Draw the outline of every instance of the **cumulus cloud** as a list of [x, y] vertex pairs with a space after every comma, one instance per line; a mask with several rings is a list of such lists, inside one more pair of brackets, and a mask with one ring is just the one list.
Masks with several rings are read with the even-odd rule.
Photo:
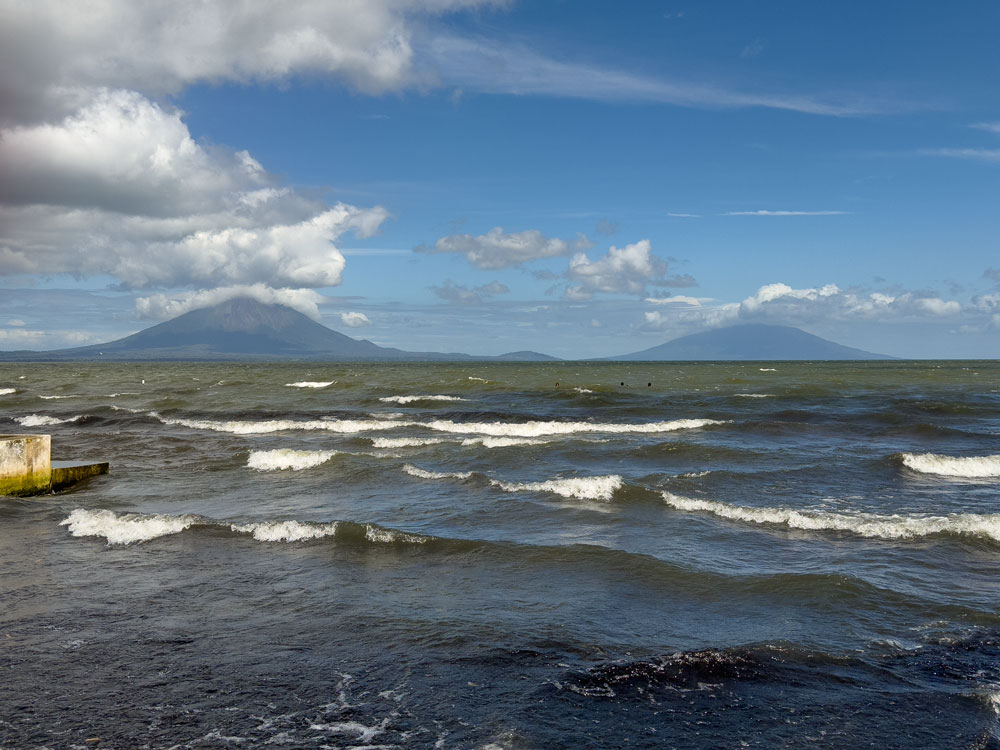
[[650, 240], [644, 239], [621, 248], [612, 245], [604, 257], [592, 261], [583, 253], [578, 253], [571, 258], [566, 276], [576, 284], [567, 289], [566, 296], [572, 300], [588, 300], [596, 293], [645, 294], [648, 286], [694, 286], [696, 282], [689, 275], [666, 278], [668, 266], [666, 261], [652, 254]]
[[366, 314], [359, 312], [344, 312], [340, 314], [342, 324], [352, 328], [362, 327], [371, 325], [371, 322]]
[[498, 269], [520, 265], [526, 262], [538, 259], [568, 255], [573, 252], [591, 247], [591, 243], [581, 234], [576, 239], [569, 241], [563, 239], [546, 237], [542, 232], [533, 229], [514, 233], [505, 233], [502, 227], [495, 227], [484, 235], [459, 234], [449, 235], [438, 239], [433, 246], [419, 245], [414, 251], [421, 253], [455, 253], [463, 255], [469, 263], [483, 269]]
[[490, 0], [300, 0], [289, 5], [257, 0], [219, 2], [106, 0], [99, 3], [66, 3], [59, 0], [34, 0], [29, 3], [7, 0], [2, 4], [4, 21], [0, 35], [0, 113], [23, 122], [65, 113], [79, 101], [81, 90], [99, 85], [158, 94], [174, 93], [191, 84], [208, 81], [273, 81], [304, 73], [332, 75], [366, 94], [396, 90], [418, 82], [424, 77], [414, 67], [412, 15], [440, 13], [485, 4]]
[[200, 291], [192, 291], [169, 295], [162, 293], [136, 299], [136, 312], [139, 319], [164, 320], [176, 317], [192, 310], [213, 306], [237, 297], [248, 297], [264, 304], [276, 304], [288, 306], [320, 322], [320, 313], [318, 307], [324, 300], [323, 296], [316, 292], [308, 289], [273, 289], [261, 283], [247, 286], [232, 286]]
[[480, 304], [487, 298], [498, 295], [509, 293], [509, 287], [497, 281], [470, 289], [466, 286], [457, 283], [448, 278], [442, 285], [429, 287], [434, 294], [444, 300], [458, 304]]

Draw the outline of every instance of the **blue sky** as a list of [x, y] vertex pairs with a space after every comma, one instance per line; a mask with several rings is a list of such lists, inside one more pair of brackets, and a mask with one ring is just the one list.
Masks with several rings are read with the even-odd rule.
[[905, 357], [997, 357], [1000, 340], [1000, 100], [1000, 7], [989, 3], [921, 4], [479, 2], [475, 0], [306, 0], [296, 3], [110, 3], [4, 2], [0, 52], [0, 349], [44, 349], [109, 340], [238, 292], [289, 303], [338, 330], [392, 347], [491, 354], [527, 348], [569, 358], [622, 354], [713, 327], [758, 321], [792, 325], [848, 345]]

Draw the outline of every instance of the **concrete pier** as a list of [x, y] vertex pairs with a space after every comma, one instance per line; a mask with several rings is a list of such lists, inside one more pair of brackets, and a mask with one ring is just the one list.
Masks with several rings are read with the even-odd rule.
[[35, 495], [65, 488], [88, 477], [109, 473], [109, 464], [105, 462], [97, 463], [51, 462], [51, 435], [0, 435], [0, 495]]

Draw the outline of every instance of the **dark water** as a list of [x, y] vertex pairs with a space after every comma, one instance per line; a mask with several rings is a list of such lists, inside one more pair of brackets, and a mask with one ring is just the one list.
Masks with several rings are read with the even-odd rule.
[[394, 747], [399, 748], [1000, 748], [1000, 364], [993, 362], [852, 364], [210, 365], [0, 365], [0, 432], [50, 432], [54, 458], [110, 460], [113, 472], [58, 496], [0, 499], [0, 742], [6, 748]]

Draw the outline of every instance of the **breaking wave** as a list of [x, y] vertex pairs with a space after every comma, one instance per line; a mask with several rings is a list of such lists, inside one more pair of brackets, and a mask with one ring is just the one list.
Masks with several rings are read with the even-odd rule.
[[423, 544], [435, 538], [381, 527], [374, 524], [359, 524], [343, 521], [336, 521], [324, 523], [284, 520], [238, 523], [218, 521], [194, 515], [170, 515], [130, 513], [118, 513], [108, 510], [88, 510], [77, 508], [59, 524], [68, 527], [72, 535], [78, 537], [96, 536], [105, 538], [109, 546], [124, 546], [178, 533], [193, 528], [223, 529], [237, 534], [248, 535], [260, 542], [296, 542], [328, 538], [347, 543], [362, 541], [383, 544]]
[[411, 395], [409, 396], [391, 396], [379, 398], [379, 401], [389, 403], [407, 404], [420, 401], [465, 401], [468, 400], [460, 397], [444, 395]]
[[902, 464], [912, 470], [920, 473], [962, 478], [985, 478], [1000, 477], [1000, 455], [964, 457], [954, 457], [929, 453], [923, 454], [901, 453], [900, 457]]
[[511, 483], [490, 479], [491, 484], [509, 492], [550, 492], [564, 497], [588, 500], [597, 500], [610, 501], [615, 491], [624, 486], [624, 481], [620, 475], [607, 475], [606, 476], [580, 477], [557, 479], [539, 482]]
[[165, 417], [154, 411], [147, 414], [165, 424], [236, 434], [263, 434], [282, 431], [301, 430], [322, 430], [339, 433], [353, 433], [390, 430], [409, 427], [417, 427], [445, 433], [499, 437], [532, 437], [566, 435], [581, 433], [607, 433], [620, 434], [629, 433], [650, 434], [724, 424], [729, 421], [709, 419], [688, 419], [643, 423], [605, 423], [549, 421], [461, 423], [450, 420], [421, 421], [394, 419], [343, 419], [327, 418], [308, 420], [293, 420], [283, 419], [256, 421], [224, 421]]
[[847, 531], [864, 537], [888, 539], [909, 539], [941, 534], [978, 537], [1000, 542], [1000, 514], [950, 514], [946, 516], [884, 515], [863, 512], [843, 513], [807, 509], [801, 510], [777, 507], [756, 507], [740, 506], [714, 501], [689, 498], [663, 491], [664, 502], [678, 510], [707, 512], [730, 520], [758, 524], [782, 525], [796, 529], [823, 531]]
[[337, 382], [335, 381], [300, 381], [298, 382], [285, 384], [286, 387], [307, 388], [325, 388]]
[[17, 391], [16, 390], [15, 388], [0, 388], [0, 395], [8, 395], [13, 394]]
[[199, 521], [198, 517], [190, 515], [179, 516], [130, 513], [119, 514], [108, 510], [97, 510], [75, 509], [60, 525], [67, 526], [71, 534], [78, 537], [93, 536], [104, 537], [109, 545], [127, 545], [181, 532]]
[[539, 439], [525, 438], [496, 437], [466, 438], [461, 443], [462, 447], [481, 446], [488, 448], [498, 448], [531, 445], [538, 445], [550, 443], [552, 441]]
[[293, 520], [286, 521], [273, 521], [252, 523], [239, 525], [234, 524], [229, 527], [237, 533], [251, 534], [255, 540], [267, 542], [290, 542], [314, 539], [335, 535], [338, 526], [337, 522], [323, 524], [305, 523]]
[[409, 464], [402, 466], [403, 472], [419, 478], [436, 480], [441, 479], [459, 479], [463, 480], [471, 478], [474, 472], [435, 472], [424, 470]]
[[72, 417], [63, 419], [44, 415], [31, 414], [23, 417], [14, 417], [15, 421], [26, 427], [51, 426], [68, 423], [75, 422], [83, 418], [83, 414]]
[[[39, 395], [38, 398], [46, 400], [54, 400], [63, 399], [78, 398], [78, 395]], [[0, 388], [0, 394], [5, 392]]]
[[370, 438], [374, 448], [383, 449], [390, 449], [412, 447], [420, 447], [450, 442], [445, 439], [441, 438]]
[[261, 451], [251, 451], [247, 463], [248, 468], [260, 471], [270, 471], [290, 469], [296, 471], [314, 467], [324, 463], [334, 456], [338, 455], [339, 451], [315, 451], [283, 449]]

